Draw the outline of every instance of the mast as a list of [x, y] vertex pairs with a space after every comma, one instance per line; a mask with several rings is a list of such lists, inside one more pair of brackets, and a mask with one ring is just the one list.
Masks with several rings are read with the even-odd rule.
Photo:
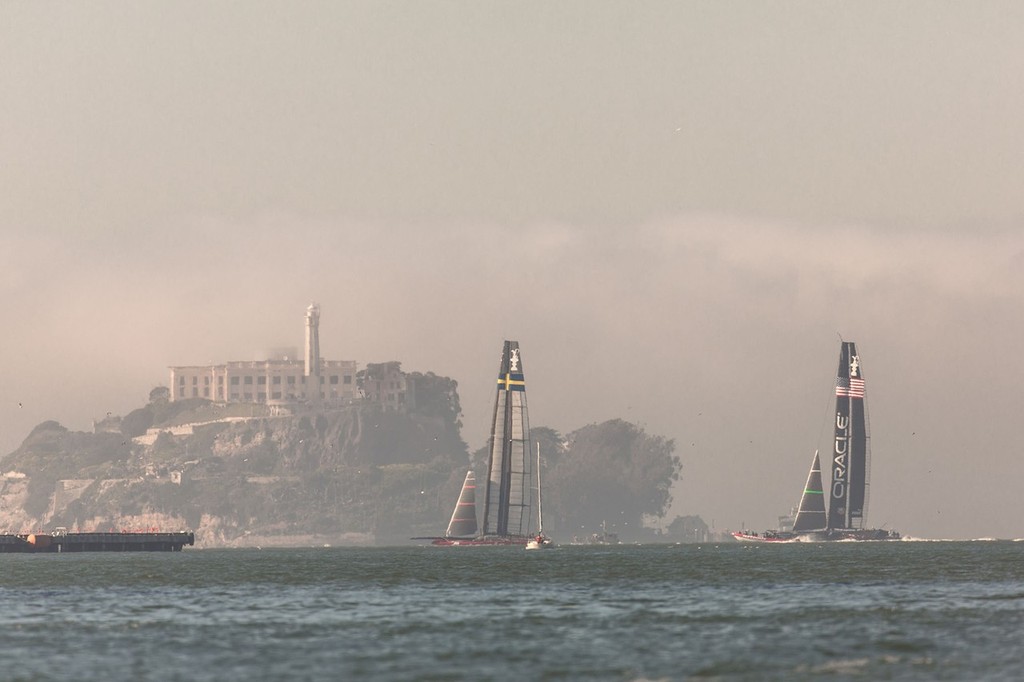
[[834, 443], [830, 465], [831, 479], [829, 498], [828, 529], [861, 528], [863, 523], [866, 477], [867, 437], [864, 410], [865, 387], [859, 359], [854, 342], [842, 342], [836, 381], [836, 404], [834, 426]]
[[538, 520], [538, 534], [543, 535], [542, 509], [541, 484], [541, 467], [540, 444], [538, 440], [536, 451], [537, 449], [537, 460], [536, 464], [537, 468], [537, 486]]
[[796, 532], [803, 532], [822, 529], [826, 528], [826, 512], [820, 465], [819, 454], [816, 449], [792, 530]]
[[532, 485], [529, 426], [523, 369], [518, 341], [505, 341], [499, 370], [490, 441], [483, 527], [483, 535], [520, 536], [528, 534], [531, 521], [531, 491]]

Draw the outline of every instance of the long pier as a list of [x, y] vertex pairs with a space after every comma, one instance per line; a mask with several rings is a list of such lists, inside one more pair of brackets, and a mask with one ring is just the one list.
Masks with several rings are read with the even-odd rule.
[[179, 551], [185, 546], [194, 546], [194, 533], [190, 531], [179, 532], [99, 532], [87, 533], [67, 532], [22, 534], [16, 535], [6, 534], [0, 535], [0, 553], [39, 553], [94, 552]]

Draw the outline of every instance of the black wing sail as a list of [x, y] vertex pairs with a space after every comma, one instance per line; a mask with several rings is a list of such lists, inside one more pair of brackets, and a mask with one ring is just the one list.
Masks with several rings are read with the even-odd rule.
[[805, 486], [793, 527], [793, 532], [803, 532], [826, 529], [826, 512], [820, 465], [819, 454], [815, 451], [811, 468]]
[[478, 530], [475, 501], [475, 476], [471, 469], [467, 474], [462, 487], [459, 498], [444, 537], [468, 537], [475, 536]]
[[833, 529], [861, 528], [863, 524], [867, 465], [867, 435], [864, 408], [865, 385], [859, 359], [854, 342], [842, 342], [836, 381], [836, 403], [834, 427], [834, 444], [830, 466], [831, 472], [831, 482], [829, 493], [828, 528]]
[[530, 456], [530, 437], [523, 367], [518, 341], [505, 341], [498, 378], [491, 434], [483, 525], [483, 535], [522, 536], [530, 533], [532, 495], [532, 460]]
[[863, 528], [868, 484], [867, 475], [868, 470], [869, 444], [865, 407], [865, 383], [859, 356], [852, 341], [849, 345], [850, 367], [850, 385], [849, 389], [850, 407], [851, 437], [850, 447], [849, 522], [852, 528]]

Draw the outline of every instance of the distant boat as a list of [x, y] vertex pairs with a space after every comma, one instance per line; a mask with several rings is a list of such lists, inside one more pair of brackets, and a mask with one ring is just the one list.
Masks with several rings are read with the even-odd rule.
[[594, 533], [581, 539], [574, 535], [571, 544], [578, 545], [590, 545], [594, 544], [605, 545], [610, 545], [621, 544], [617, 533], [607, 531], [607, 523], [602, 520], [600, 533]]
[[[530, 455], [530, 434], [522, 359], [518, 342], [505, 340], [499, 370], [489, 443], [488, 472], [484, 494], [483, 517], [479, 534], [473, 536], [472, 531], [462, 535], [468, 524], [453, 531], [451, 522], [444, 537], [414, 538], [432, 540], [432, 544], [442, 546], [501, 545], [526, 545], [535, 535], [531, 532], [533, 513], [532, 486], [532, 459]], [[454, 522], [467, 491], [465, 482], [452, 518]], [[476, 518], [474, 489], [473, 503], [473, 525]], [[466, 480], [470, 481], [471, 471]]]
[[891, 530], [864, 528], [869, 466], [868, 435], [865, 414], [865, 383], [859, 356], [853, 342], [842, 342], [836, 381], [836, 394], [833, 449], [829, 463], [832, 485], [824, 489], [818, 451], [814, 456], [792, 530], [756, 532], [740, 531], [732, 534], [738, 541], [769, 543], [886, 540], [900, 540], [900, 533]]
[[536, 549], [545, 549], [554, 547], [554, 541], [543, 532], [541, 485], [541, 466], [540, 445], [538, 441], [537, 446], [537, 458], [536, 462], [537, 472], [537, 497], [538, 519], [538, 531], [536, 535], [528, 541], [525, 548], [529, 550]]

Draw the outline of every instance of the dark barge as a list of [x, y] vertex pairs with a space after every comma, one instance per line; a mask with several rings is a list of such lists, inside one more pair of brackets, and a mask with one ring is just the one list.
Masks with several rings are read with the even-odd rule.
[[64, 532], [59, 530], [51, 534], [40, 533], [12, 535], [8, 534], [0, 535], [0, 553], [52, 553], [75, 552], [134, 552], [179, 551], [185, 546], [194, 545], [194, 533], [190, 531], [172, 532]]

